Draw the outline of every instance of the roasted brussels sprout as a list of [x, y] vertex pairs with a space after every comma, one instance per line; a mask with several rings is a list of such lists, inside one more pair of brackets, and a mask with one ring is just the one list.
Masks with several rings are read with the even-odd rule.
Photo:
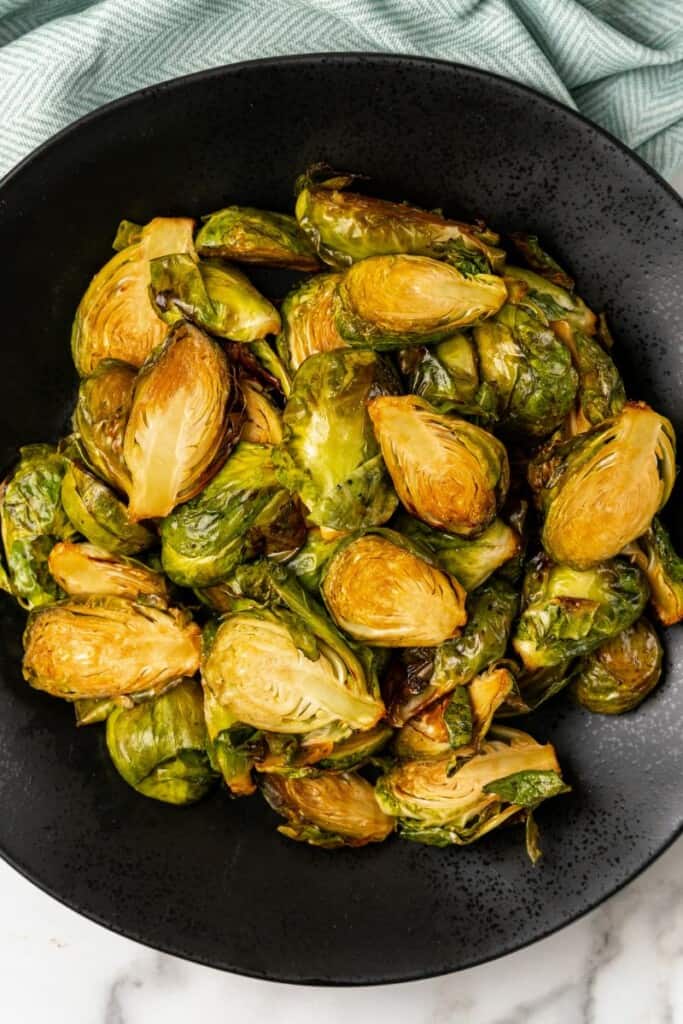
[[667, 531], [659, 520], [655, 517], [650, 528], [635, 542], [627, 546], [624, 551], [645, 574], [650, 588], [650, 598], [655, 612], [664, 626], [671, 626], [683, 619], [683, 560], [676, 552]]
[[157, 312], [170, 324], [184, 317], [215, 335], [239, 342], [252, 342], [280, 330], [280, 318], [274, 306], [260, 293], [243, 273], [235, 267], [213, 260], [195, 261], [191, 255], [175, 254], [161, 257], [150, 262], [150, 294]]
[[150, 547], [155, 541], [155, 534], [143, 525], [131, 522], [125, 505], [106, 484], [85, 468], [84, 464], [76, 458], [70, 458], [62, 484], [61, 494], [63, 506], [73, 526], [91, 543], [114, 554], [121, 555], [136, 554]]
[[317, 275], [297, 285], [286, 297], [281, 308], [282, 327], [277, 339], [278, 354], [293, 373], [307, 357], [313, 354], [348, 347], [339, 333], [335, 323], [334, 298], [341, 275], [328, 273]]
[[247, 378], [242, 378], [240, 385], [244, 399], [246, 417], [241, 437], [245, 441], [260, 444], [279, 444], [282, 439], [282, 418], [280, 410], [276, 407], [260, 384]]
[[293, 216], [248, 207], [230, 206], [205, 217], [195, 240], [197, 250], [201, 256], [216, 256], [240, 262], [283, 267], [304, 271], [316, 271], [320, 265], [313, 247]]
[[583, 660], [573, 685], [573, 692], [578, 702], [589, 711], [602, 714], [619, 714], [635, 709], [654, 688], [660, 679], [663, 651], [655, 630], [645, 618], [641, 618], [632, 625], [601, 645]]
[[106, 482], [123, 494], [127, 494], [130, 487], [130, 476], [123, 457], [123, 445], [125, 429], [131, 407], [134, 387], [137, 374], [132, 366], [113, 360], [103, 360], [91, 376], [82, 380], [79, 389], [77, 404], [73, 419], [73, 425], [87, 461]]
[[335, 323], [342, 338], [352, 346], [368, 347], [378, 350], [402, 348], [413, 345], [424, 345], [444, 341], [459, 328], [476, 323], [496, 313], [505, 301], [507, 294], [503, 278], [485, 273], [467, 276], [451, 265], [423, 256], [394, 255], [370, 257], [354, 264], [345, 271], [338, 284], [335, 300]]
[[654, 516], [669, 498], [675, 478], [675, 437], [671, 423], [644, 404], [628, 402], [619, 416], [571, 439], [543, 449], [529, 465], [529, 479], [545, 517], [542, 534], [543, 546], [552, 560], [579, 568], [590, 567], [616, 555], [648, 529]]
[[434, 647], [457, 634], [466, 620], [464, 591], [458, 582], [416, 553], [401, 536], [390, 529], [353, 538], [340, 546], [324, 570], [322, 593], [330, 614], [340, 628], [354, 639], [374, 646], [391, 647]]
[[477, 350], [481, 378], [493, 396], [492, 404], [496, 419], [510, 432], [535, 436], [547, 435], [559, 425], [572, 407], [578, 386], [578, 378], [567, 347], [544, 322], [522, 307], [509, 302], [499, 312], [493, 320], [476, 326], [473, 332]]
[[574, 281], [571, 277], [540, 245], [538, 237], [534, 235], [527, 235], [520, 232], [516, 232], [509, 235], [515, 247], [520, 253], [531, 270], [553, 284], [571, 293], [574, 289]]
[[550, 744], [540, 745], [528, 735], [518, 730], [496, 727], [480, 751], [453, 771], [452, 758], [448, 755], [438, 759], [402, 762], [378, 780], [376, 797], [382, 810], [398, 818], [398, 833], [405, 838], [437, 846], [464, 845], [477, 839], [506, 821], [521, 820], [545, 799], [569, 791], [564, 783], [554, 749]]
[[154, 348], [164, 340], [167, 329], [150, 304], [148, 293], [150, 281], [149, 260], [171, 253], [194, 253], [192, 240], [193, 220], [185, 218], [155, 218], [142, 229], [134, 225], [120, 233], [114, 246], [121, 250], [97, 273], [84, 295], [77, 310], [72, 333], [72, 355], [80, 376], [89, 376], [104, 359], [116, 359], [136, 367], [141, 367]]
[[619, 414], [624, 406], [626, 399], [623, 382], [613, 360], [597, 340], [577, 330], [573, 330], [567, 321], [555, 321], [552, 326], [555, 333], [569, 349], [579, 380], [576, 409], [570, 415], [570, 434], [576, 434]]
[[408, 511], [430, 525], [463, 536], [473, 536], [483, 531], [493, 520], [506, 495], [509, 481], [508, 457], [504, 445], [484, 429], [457, 417], [439, 414], [425, 401], [413, 395], [373, 397], [367, 407], [386, 464], [401, 502]]
[[621, 559], [605, 562], [590, 569], [579, 570], [566, 565], [554, 564], [540, 554], [530, 563], [524, 582], [522, 598], [522, 612], [513, 635], [513, 646], [527, 670], [531, 671], [555, 665], [572, 657], [590, 653], [604, 641], [612, 638], [636, 621], [644, 609], [648, 596], [647, 582], [638, 568]]
[[287, 824], [279, 827], [277, 831], [289, 838], [323, 848], [331, 849], [344, 846], [357, 847], [384, 840], [394, 830], [394, 819], [379, 808], [372, 785], [360, 776], [351, 772], [341, 773], [323, 773], [297, 778], [286, 778], [275, 775], [268, 775], [262, 783], [261, 789], [270, 806], [286, 820]]
[[409, 650], [393, 663], [384, 681], [385, 699], [389, 721], [396, 726], [403, 725], [409, 718], [441, 697], [451, 692], [458, 686], [465, 685], [493, 662], [503, 657], [511, 627], [518, 608], [518, 597], [512, 586], [502, 579], [493, 578], [467, 598], [467, 622], [460, 636], [443, 644], [434, 651], [422, 649]]
[[48, 560], [48, 567], [55, 580], [65, 593], [72, 596], [93, 595], [111, 595], [132, 598], [155, 598], [163, 603], [168, 603], [169, 589], [165, 577], [142, 563], [120, 556], [116, 557], [107, 551], [87, 543], [59, 542], [52, 548]]
[[260, 553], [266, 539], [265, 534], [269, 528], [282, 534], [284, 528], [289, 527], [288, 547], [295, 549], [304, 540], [305, 528], [300, 516], [292, 516], [289, 521], [283, 517], [284, 503], [290, 500], [279, 484], [272, 464], [272, 449], [242, 440], [219, 472], [200, 494], [171, 513], [161, 523], [162, 563], [164, 570], [173, 581], [184, 586], [205, 587], [215, 584], [226, 578], [240, 561]]
[[196, 802], [207, 793], [215, 778], [206, 752], [207, 736], [203, 713], [201, 686], [192, 680], [185, 680], [167, 692], [149, 701], [129, 709], [115, 708], [107, 718], [106, 737], [108, 750], [115, 768], [126, 782], [142, 795], [167, 803], [182, 805]]
[[396, 529], [411, 540], [428, 548], [444, 570], [457, 579], [469, 593], [481, 585], [500, 567], [519, 554], [523, 543], [518, 531], [498, 517], [476, 538], [466, 538], [434, 529], [417, 519], [402, 512], [395, 521]]
[[341, 174], [316, 165], [298, 179], [296, 213], [300, 225], [324, 260], [333, 267], [342, 267], [369, 256], [402, 253], [411, 253], [448, 257], [476, 270], [488, 270], [490, 266], [499, 269], [504, 258], [504, 252], [496, 247], [498, 236], [481, 225], [471, 225], [445, 218], [439, 214], [411, 206], [344, 191], [355, 179], [355, 175]]
[[219, 625], [209, 652], [204, 659], [202, 673], [204, 684], [218, 702], [239, 721], [267, 731], [289, 734], [308, 734], [324, 728], [331, 739], [341, 739], [358, 729], [371, 729], [384, 712], [381, 702], [370, 692], [366, 675], [359, 660], [353, 656], [344, 663], [337, 650], [315, 637], [302, 619], [274, 611], [254, 610], [229, 614]]
[[221, 775], [232, 796], [248, 796], [255, 792], [256, 788], [252, 773], [256, 757], [262, 747], [259, 740], [261, 734], [252, 728], [234, 720], [230, 712], [219, 703], [208, 689], [204, 687], [204, 714], [208, 737], [208, 752], [212, 767]]
[[486, 383], [482, 383], [480, 379], [477, 353], [470, 332], [460, 331], [437, 345], [429, 347], [412, 346], [401, 351], [399, 358], [401, 372], [407, 377], [409, 391], [427, 400], [440, 412], [453, 412], [476, 417], [481, 421], [488, 422], [496, 418], [498, 403], [497, 393]]
[[6, 568], [0, 585], [11, 593], [24, 608], [32, 608], [51, 603], [61, 597], [59, 588], [48, 569], [48, 556], [55, 542], [61, 538], [67, 538], [75, 532], [62, 505], [61, 492], [66, 460], [50, 445], [31, 445], [21, 448], [19, 462], [0, 487], [0, 523]]
[[504, 667], [493, 667], [476, 676], [467, 686], [457, 686], [452, 692], [410, 719], [398, 732], [395, 747], [397, 755], [402, 759], [427, 759], [457, 752], [467, 746], [466, 757], [478, 750], [491, 725], [495, 713], [502, 705], [514, 687], [514, 678], [510, 670]]
[[316, 768], [325, 770], [346, 771], [360, 767], [380, 753], [393, 736], [393, 729], [385, 723], [381, 722], [371, 730], [356, 732], [347, 738], [337, 742], [330, 751], [316, 764]]
[[164, 344], [156, 350], [139, 373], [124, 439], [124, 455], [131, 477], [129, 516], [132, 521], [168, 515], [176, 505], [197, 495], [215, 474], [238, 439], [243, 424], [244, 404], [234, 373], [219, 345], [197, 328], [183, 321], [173, 327]]
[[310, 521], [326, 528], [343, 531], [382, 524], [388, 520], [396, 508], [397, 500], [386, 471], [366, 408], [369, 397], [398, 391], [398, 382], [389, 364], [372, 351], [341, 350], [310, 355], [297, 372], [283, 418], [283, 443], [273, 456], [283, 486], [296, 493], [307, 507]]
[[69, 700], [158, 692], [174, 680], [194, 675], [199, 666], [201, 633], [187, 614], [179, 610], [113, 596], [70, 598], [31, 613], [24, 636], [24, 678], [35, 688]]
[[535, 310], [540, 310], [549, 322], [563, 320], [569, 321], [571, 327], [590, 335], [595, 334], [597, 322], [596, 316], [577, 295], [535, 272], [506, 264], [503, 273], [508, 289], [519, 289], [525, 300], [532, 304]]

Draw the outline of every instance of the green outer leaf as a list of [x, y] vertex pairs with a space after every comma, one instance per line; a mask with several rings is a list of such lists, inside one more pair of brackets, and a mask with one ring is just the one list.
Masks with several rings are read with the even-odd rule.
[[214, 778], [206, 751], [207, 737], [202, 704], [201, 688], [198, 683], [186, 680], [157, 698], [129, 709], [117, 708], [108, 716], [106, 734], [107, 746], [115, 768], [128, 784], [144, 795], [169, 803], [184, 804], [200, 799], [208, 790]]
[[452, 693], [444, 714], [444, 722], [448, 734], [451, 747], [457, 749], [469, 743], [472, 739], [473, 727], [473, 721], [472, 710], [467, 686], [456, 686]]
[[496, 795], [506, 802], [533, 809], [548, 798], [571, 791], [571, 787], [565, 783], [557, 772], [549, 770], [547, 771], [530, 770], [518, 772], [483, 785], [484, 792]]
[[386, 746], [393, 734], [393, 728], [381, 722], [373, 729], [366, 732], [356, 732], [349, 737], [336, 743], [333, 750], [325, 757], [316, 763], [316, 767], [323, 770], [346, 771], [360, 766], [365, 763]]
[[82, 698], [74, 701], [74, 709], [77, 726], [82, 726], [100, 723], [106, 721], [108, 717], [116, 708], [121, 706], [121, 702], [116, 699], [106, 698]]
[[134, 555], [150, 547], [155, 541], [155, 533], [138, 523], [131, 523], [128, 518], [126, 506], [116, 496], [110, 488], [87, 470], [83, 464], [73, 459], [68, 465], [61, 487], [61, 497], [64, 508], [73, 526], [92, 543], [114, 554]]
[[511, 240], [531, 269], [553, 284], [570, 292], [574, 291], [574, 281], [566, 271], [541, 247], [538, 237], [534, 235], [527, 235], [521, 232], [510, 233]]
[[112, 247], [114, 251], [118, 252], [140, 241], [142, 236], [143, 226], [134, 222], [124, 219], [119, 223]]
[[206, 216], [195, 240], [197, 250], [201, 256], [219, 256], [227, 259], [302, 270], [316, 271], [320, 265], [313, 247], [293, 216], [254, 208], [233, 205]]

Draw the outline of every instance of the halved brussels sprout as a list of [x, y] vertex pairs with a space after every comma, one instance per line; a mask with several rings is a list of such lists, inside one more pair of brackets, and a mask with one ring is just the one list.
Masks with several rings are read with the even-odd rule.
[[340, 335], [352, 346], [368, 347], [379, 350], [401, 348], [412, 345], [424, 345], [444, 341], [459, 328], [476, 323], [496, 313], [506, 300], [507, 290], [501, 277], [485, 273], [467, 276], [451, 265], [423, 256], [394, 255], [371, 257], [354, 264], [345, 271], [337, 287], [335, 302], [335, 322]]
[[206, 216], [195, 240], [196, 247], [201, 256], [218, 256], [234, 261], [289, 268], [304, 271], [316, 271], [320, 265], [313, 247], [293, 216], [275, 212], [233, 205]]
[[527, 670], [531, 671], [558, 664], [572, 657], [590, 653], [604, 641], [612, 638], [635, 622], [642, 613], [648, 598], [647, 582], [638, 568], [621, 559], [612, 560], [585, 570], [554, 564], [540, 554], [529, 565], [524, 582], [522, 601], [523, 607], [513, 638], [513, 645]]
[[521, 306], [508, 302], [491, 321], [476, 326], [473, 332], [477, 350], [481, 378], [493, 395], [493, 407], [496, 417], [510, 432], [540, 436], [547, 435], [560, 424], [572, 407], [578, 386], [577, 374], [573, 367], [570, 353], [546, 323]]
[[348, 347], [346, 343], [337, 330], [334, 312], [334, 298], [341, 275], [328, 273], [317, 275], [297, 285], [286, 297], [281, 307], [282, 327], [277, 339], [277, 347], [280, 357], [293, 373], [312, 354]]
[[620, 714], [634, 709], [645, 699], [658, 683], [661, 675], [663, 651], [655, 630], [645, 618], [641, 618], [632, 625], [601, 645], [583, 660], [573, 687], [573, 693], [580, 704], [591, 712], [603, 714]]
[[117, 359], [139, 368], [155, 347], [164, 340], [167, 329], [150, 304], [148, 293], [150, 278], [149, 264], [152, 259], [171, 253], [194, 253], [192, 238], [194, 222], [186, 218], [155, 218], [142, 228], [132, 225], [133, 231], [120, 232], [114, 247], [121, 249], [94, 277], [79, 304], [72, 331], [72, 352], [77, 371], [82, 376], [89, 376], [104, 359]]
[[386, 471], [366, 408], [367, 399], [398, 390], [398, 382], [389, 364], [374, 352], [342, 349], [310, 356], [297, 371], [283, 418], [283, 442], [273, 457], [283, 486], [297, 494], [308, 509], [310, 522], [333, 530], [351, 530], [381, 524], [388, 520], [396, 508], [397, 500]]
[[515, 247], [520, 253], [529, 267], [543, 278], [555, 285], [570, 292], [574, 291], [574, 281], [571, 277], [540, 245], [538, 237], [534, 235], [529, 235], [519, 232], [514, 232], [509, 236]]
[[195, 260], [192, 256], [180, 253], [161, 257], [150, 262], [150, 295], [155, 308], [167, 323], [173, 323], [179, 319], [186, 318], [215, 335], [239, 342], [253, 342], [280, 330], [280, 317], [273, 304], [261, 294], [241, 271], [234, 267], [214, 260]]
[[487, 383], [481, 383], [476, 348], [469, 332], [460, 331], [437, 345], [429, 347], [414, 346], [400, 351], [399, 358], [401, 372], [408, 378], [408, 390], [428, 401], [440, 412], [454, 412], [478, 417], [482, 421], [495, 420], [498, 404], [497, 395]]
[[326, 729], [329, 739], [343, 739], [353, 731], [373, 728], [382, 715], [384, 706], [371, 692], [369, 681], [361, 663], [347, 646], [346, 661], [339, 654], [345, 646], [340, 637], [334, 646], [315, 636], [304, 619], [290, 613], [254, 609], [227, 615], [218, 626], [210, 649], [203, 659], [202, 676], [205, 686], [235, 720], [271, 732], [296, 735]]
[[387, 744], [393, 735], [393, 729], [385, 723], [381, 722], [371, 730], [356, 732], [347, 738], [335, 743], [333, 749], [317, 762], [316, 767], [324, 770], [345, 771], [362, 766], [380, 752]]
[[156, 350], [139, 373], [124, 439], [124, 455], [131, 477], [129, 516], [132, 521], [168, 515], [176, 505], [195, 497], [215, 474], [236, 442], [242, 427], [244, 410], [243, 400], [234, 372], [219, 345], [197, 328], [184, 321], [172, 328], [163, 346]]
[[432, 526], [463, 536], [472, 536], [482, 532], [494, 519], [506, 495], [509, 481], [509, 468], [506, 450], [500, 441], [482, 428], [457, 417], [439, 414], [427, 402], [414, 395], [373, 397], [367, 407], [386, 464], [401, 502], [413, 514]]
[[252, 728], [236, 721], [227, 709], [221, 706], [208, 688], [204, 688], [204, 714], [208, 737], [208, 752], [212, 767], [221, 775], [231, 794], [235, 796], [248, 796], [255, 792], [256, 786], [252, 776], [252, 772], [256, 758], [261, 749], [260, 733]]
[[87, 470], [77, 458], [71, 458], [62, 483], [61, 495], [63, 506], [73, 526], [91, 543], [112, 553], [120, 555], [132, 555], [149, 548], [156, 540], [155, 534], [144, 526], [129, 520], [127, 507], [108, 486]]
[[433, 554], [442, 568], [457, 579], [469, 593], [483, 584], [497, 569], [519, 554], [522, 548], [522, 540], [519, 532], [498, 517], [476, 538], [466, 538], [435, 529], [403, 512], [396, 520], [395, 525], [398, 531], [416, 543], [426, 546]]
[[683, 620], [683, 560], [677, 553], [666, 530], [660, 521], [655, 517], [649, 530], [635, 542], [627, 546], [624, 551], [645, 574], [650, 588], [650, 599], [655, 612], [664, 626], [670, 626]]
[[200, 587], [211, 586], [226, 578], [242, 560], [260, 553], [267, 529], [281, 530], [288, 528], [287, 546], [294, 549], [304, 540], [305, 528], [300, 516], [286, 518], [284, 505], [290, 500], [279, 484], [272, 464], [272, 449], [241, 440], [237, 447], [214, 478], [200, 494], [171, 513], [161, 523], [162, 563], [164, 570], [173, 581], [183, 586]]
[[165, 577], [142, 563], [121, 556], [116, 557], [107, 551], [87, 543], [59, 542], [52, 548], [48, 560], [49, 571], [63, 591], [70, 596], [93, 595], [114, 595], [133, 599], [147, 597], [155, 598], [164, 603], [168, 602], [169, 590]]
[[493, 578], [467, 598], [468, 620], [459, 637], [447, 641], [434, 651], [425, 649], [408, 650], [394, 662], [384, 682], [385, 696], [389, 721], [396, 726], [403, 725], [409, 718], [441, 697], [470, 682], [489, 665], [504, 656], [510, 631], [518, 606], [518, 596], [512, 586], [502, 579]]
[[519, 288], [530, 302], [545, 315], [548, 321], [566, 320], [576, 329], [590, 335], [596, 332], [597, 318], [580, 297], [539, 274], [529, 270], [506, 264], [502, 272], [509, 288]]
[[195, 802], [205, 796], [215, 779], [206, 751], [207, 737], [203, 713], [201, 686], [192, 680], [186, 680], [160, 696], [129, 709], [117, 708], [108, 716], [106, 731], [107, 747], [114, 766], [125, 781], [142, 795], [167, 803], [183, 805]]
[[194, 675], [199, 666], [201, 632], [187, 614], [179, 610], [113, 596], [70, 598], [31, 613], [24, 636], [23, 677], [35, 688], [69, 700], [158, 692], [173, 680]]
[[499, 236], [480, 225], [472, 225], [444, 218], [438, 213], [407, 205], [344, 191], [355, 179], [355, 175], [341, 174], [320, 166], [314, 166], [298, 179], [296, 213], [299, 223], [325, 262], [335, 267], [342, 267], [369, 256], [402, 253], [442, 256], [461, 260], [466, 266], [481, 270], [500, 267], [504, 258], [503, 250], [495, 248]]
[[97, 367], [93, 374], [81, 381], [73, 422], [74, 429], [77, 433], [87, 461], [104, 480], [123, 494], [127, 494], [130, 486], [130, 476], [123, 457], [123, 444], [125, 429], [132, 403], [133, 391], [137, 374], [132, 366], [113, 360], [104, 360]]
[[369, 843], [383, 841], [394, 830], [394, 819], [379, 808], [372, 785], [360, 776], [348, 773], [323, 773], [297, 778], [287, 778], [271, 774], [263, 780], [261, 789], [270, 806], [286, 820], [287, 824], [279, 827], [278, 831], [289, 838], [323, 848], [331, 849], [344, 846], [359, 847]]
[[282, 416], [280, 411], [270, 399], [262, 386], [257, 382], [248, 378], [242, 378], [240, 384], [245, 403], [246, 418], [241, 435], [242, 440], [259, 444], [279, 444], [282, 439]]
[[571, 439], [542, 450], [529, 465], [529, 479], [545, 517], [542, 534], [543, 546], [553, 560], [580, 568], [590, 567], [616, 555], [648, 529], [654, 516], [670, 497], [675, 477], [675, 436], [671, 422], [644, 404], [628, 402], [619, 416]]
[[62, 595], [48, 569], [48, 556], [56, 540], [73, 535], [74, 531], [62, 504], [61, 491], [67, 461], [50, 445], [37, 444], [20, 448], [20, 461], [0, 487], [0, 525], [6, 566], [0, 586], [10, 592], [25, 609], [52, 603]]
[[374, 646], [393, 647], [434, 647], [457, 634], [466, 621], [465, 594], [459, 583], [421, 557], [394, 531], [385, 530], [354, 538], [340, 546], [325, 568], [321, 592], [332, 617], [345, 633], [357, 640]]
[[568, 791], [569, 787], [564, 784], [555, 751], [551, 744], [541, 745], [521, 731], [496, 726], [480, 751], [454, 770], [451, 756], [428, 760], [402, 762], [378, 780], [375, 797], [384, 811], [398, 818], [398, 833], [405, 838], [438, 846], [465, 845], [478, 839], [506, 821], [522, 820], [545, 799]]
[[577, 434], [620, 413], [626, 401], [624, 385], [614, 361], [598, 341], [578, 330], [572, 329], [568, 321], [555, 321], [551, 324], [555, 333], [569, 349], [579, 380], [576, 409], [572, 412], [570, 425], [572, 434]]
[[469, 756], [478, 749], [490, 728], [494, 715], [514, 688], [514, 678], [510, 670], [504, 667], [493, 667], [476, 676], [467, 686], [458, 686], [450, 693], [409, 720], [398, 732], [395, 748], [398, 756], [403, 759], [425, 759], [444, 756], [466, 747], [465, 756]]

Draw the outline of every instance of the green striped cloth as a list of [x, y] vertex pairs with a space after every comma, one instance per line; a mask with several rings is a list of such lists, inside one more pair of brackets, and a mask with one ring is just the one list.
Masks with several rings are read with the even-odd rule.
[[418, 54], [454, 60], [501, 73], [534, 87], [579, 110], [616, 135], [667, 176], [683, 161], [683, 0], [0, 0], [0, 174], [5, 172], [44, 139], [93, 108], [140, 87], [208, 67], [265, 56], [320, 51], [374, 51]]

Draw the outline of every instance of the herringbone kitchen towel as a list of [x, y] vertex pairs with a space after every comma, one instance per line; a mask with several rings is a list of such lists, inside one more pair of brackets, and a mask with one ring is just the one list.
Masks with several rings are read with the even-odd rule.
[[576, 108], [621, 138], [666, 175], [683, 162], [683, 0], [0, 0], [0, 173], [4, 173], [40, 142], [90, 109], [137, 88], [200, 69], [250, 58], [305, 52], [354, 50], [411, 53], [456, 60], [498, 72], [530, 85]]

